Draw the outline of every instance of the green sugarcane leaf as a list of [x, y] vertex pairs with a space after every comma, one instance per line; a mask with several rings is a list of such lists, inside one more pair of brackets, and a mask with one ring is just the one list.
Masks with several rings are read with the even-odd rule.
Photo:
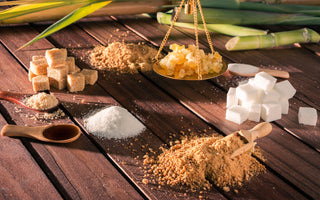
[[24, 15], [41, 11], [59, 7], [68, 5], [71, 3], [67, 1], [58, 1], [56, 2], [47, 2], [32, 4], [27, 4], [15, 6], [11, 8], [5, 10], [1, 12], [0, 13], [0, 20], [3, 20], [12, 18]]
[[102, 1], [104, 2], [90, 3], [79, 8], [63, 18], [58, 21], [50, 26], [37, 36], [27, 43], [18, 49], [19, 50], [37, 41], [50, 35], [55, 32], [60, 30], [65, 27], [86, 16], [103, 7], [107, 5], [113, 1]]

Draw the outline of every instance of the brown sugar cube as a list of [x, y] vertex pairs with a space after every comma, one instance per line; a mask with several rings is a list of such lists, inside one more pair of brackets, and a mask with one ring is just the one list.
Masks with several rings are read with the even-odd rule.
[[30, 70], [29, 69], [28, 75], [29, 81], [32, 81], [32, 78], [38, 76], [35, 74]]
[[72, 74], [68, 74], [67, 77], [67, 85], [68, 89], [70, 92], [74, 92], [83, 91], [85, 87], [85, 78], [83, 74], [81, 73], [76, 73]]
[[96, 70], [84, 69], [80, 72], [85, 76], [85, 83], [90, 85], [94, 85], [98, 78], [98, 71]]
[[38, 75], [40, 76], [33, 77], [32, 80], [33, 90], [36, 91], [50, 90], [49, 78], [47, 76], [43, 75]]
[[45, 56], [41, 55], [34, 55], [36, 56], [32, 56], [32, 61], [40, 60], [45, 59], [46, 59]]
[[37, 75], [43, 75], [47, 74], [47, 69], [48, 65], [45, 59], [41, 59], [39, 60], [31, 61], [30, 64], [30, 68], [29, 70], [33, 73]]
[[75, 61], [74, 57], [67, 57], [66, 62], [67, 67], [68, 65], [68, 73], [71, 74], [75, 71]]
[[59, 90], [65, 89], [66, 85], [67, 69], [65, 65], [61, 65], [61, 66], [53, 68], [49, 67], [47, 69], [47, 75], [49, 79], [50, 85], [51, 86]]
[[56, 65], [62, 64], [66, 61], [67, 55], [67, 51], [66, 49], [52, 48], [54, 49], [47, 50], [45, 53], [45, 57], [47, 61], [49, 66], [52, 67]]
[[81, 69], [77, 66], [75, 66], [75, 69], [71, 74], [77, 73], [81, 71]]

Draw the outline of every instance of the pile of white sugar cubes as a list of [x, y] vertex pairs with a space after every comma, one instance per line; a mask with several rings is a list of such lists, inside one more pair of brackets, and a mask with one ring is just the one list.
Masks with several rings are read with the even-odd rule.
[[[295, 96], [296, 90], [287, 79], [277, 83], [277, 79], [265, 72], [260, 72], [255, 75], [255, 77], [243, 82], [240, 82], [238, 87], [235, 88], [231, 87], [227, 94], [227, 104], [226, 119], [235, 123], [240, 124], [247, 120], [258, 122], [262, 119], [267, 122], [269, 122], [281, 119], [282, 114], [288, 114], [289, 106], [289, 99]], [[316, 126], [317, 120], [317, 113], [316, 109], [309, 107], [299, 107], [298, 120], [300, 124]]]

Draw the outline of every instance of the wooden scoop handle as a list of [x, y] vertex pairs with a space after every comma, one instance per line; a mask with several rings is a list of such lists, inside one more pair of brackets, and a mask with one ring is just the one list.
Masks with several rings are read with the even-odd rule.
[[251, 137], [252, 141], [257, 140], [255, 139], [263, 137], [269, 134], [272, 130], [272, 125], [270, 123], [266, 122], [261, 122], [263, 123], [260, 123], [248, 131], [251, 133]]
[[27, 137], [37, 139], [37, 133], [39, 133], [39, 127], [29, 127], [14, 125], [7, 124], [2, 128], [1, 133], [2, 136], [10, 136]]
[[288, 79], [290, 77], [289, 72], [285, 71], [277, 70], [268, 69], [260, 68], [259, 71], [260, 72], [262, 71], [267, 73], [275, 77], [278, 77]]

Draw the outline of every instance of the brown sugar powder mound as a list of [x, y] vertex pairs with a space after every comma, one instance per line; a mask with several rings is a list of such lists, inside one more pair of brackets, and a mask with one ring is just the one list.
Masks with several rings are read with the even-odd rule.
[[98, 46], [94, 48], [89, 57], [92, 65], [96, 68], [102, 70], [110, 70], [115, 71], [119, 73], [137, 73], [138, 70], [145, 71], [152, 71], [152, 61], [156, 54], [157, 50], [145, 44], [141, 43], [136, 44], [132, 43], [117, 42], [113, 42], [106, 47], [102, 46]]
[[258, 162], [254, 157], [252, 157], [250, 152], [244, 153], [232, 159], [230, 157], [231, 153], [244, 144], [240, 137], [232, 137], [226, 140], [221, 137], [204, 136], [206, 137], [199, 137], [185, 138], [180, 141], [176, 141], [175, 145], [168, 149], [162, 148], [162, 153], [155, 157], [145, 155], [144, 160], [144, 164], [149, 168], [148, 172], [156, 179], [159, 185], [184, 185], [188, 186], [193, 190], [202, 189], [206, 190], [211, 187], [211, 183], [228, 191], [233, 187], [241, 186], [243, 182], [247, 181], [250, 177], [255, 176], [265, 171], [265, 167]]

